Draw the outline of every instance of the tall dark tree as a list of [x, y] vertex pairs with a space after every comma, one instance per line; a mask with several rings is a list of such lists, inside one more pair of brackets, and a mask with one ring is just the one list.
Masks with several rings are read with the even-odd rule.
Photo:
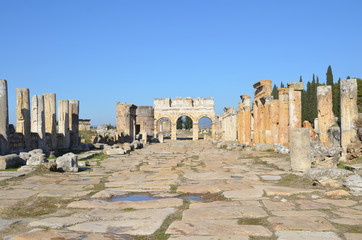
[[187, 116], [186, 115], [184, 125], [185, 129], [189, 130], [190, 129], [193, 127], [193, 122], [191, 118]]
[[331, 66], [329, 65], [327, 70], [326, 77], [326, 84], [332, 86], [332, 88], [334, 83], [333, 80], [333, 75]]
[[176, 125], [177, 129], [183, 129], [183, 117], [181, 117], [177, 119], [177, 125], [176, 123], [177, 127]]
[[301, 74], [299, 82], [303, 82], [302, 77], [302, 76]]
[[285, 87], [282, 81], [280, 87], [281, 88], [285, 88]]
[[362, 79], [358, 78], [357, 79], [357, 83], [358, 87], [357, 98], [358, 112], [361, 113], [362, 113]]
[[336, 117], [340, 118], [341, 114], [340, 107], [340, 81], [341, 79], [339, 78], [338, 82], [334, 84], [332, 88], [333, 90], [332, 94], [333, 112]]
[[272, 91], [273, 100], [274, 99], [279, 99], [279, 95], [278, 90], [276, 84], [274, 84]]

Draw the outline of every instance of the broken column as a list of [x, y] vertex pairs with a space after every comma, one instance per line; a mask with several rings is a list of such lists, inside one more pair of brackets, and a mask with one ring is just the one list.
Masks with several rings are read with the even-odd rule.
[[48, 93], [43, 95], [44, 97], [44, 105], [45, 125], [45, 132], [50, 134], [51, 139], [50, 148], [53, 151], [57, 149], [57, 141], [56, 120], [56, 95], [53, 93]]
[[244, 122], [244, 113], [242, 105], [242, 102], [239, 102], [238, 105], [238, 113], [237, 111], [238, 119], [238, 129], [237, 133], [238, 137], [238, 141], [241, 143], [244, 143], [245, 136], [244, 135], [244, 126], [243, 128]]
[[355, 122], [358, 118], [357, 94], [358, 90], [357, 83], [357, 79], [348, 79], [340, 81], [340, 88], [341, 110], [341, 145], [343, 149], [342, 158], [344, 161], [348, 145], [354, 141], [357, 137], [357, 132], [355, 126]]
[[263, 118], [264, 126], [264, 139], [265, 139], [264, 143], [268, 144], [272, 144], [271, 125], [271, 119], [272, 103], [273, 97], [271, 96], [266, 96], [263, 98], [264, 104], [264, 114]]
[[9, 144], [8, 140], [9, 130], [8, 107], [8, 98], [7, 85], [7, 81], [4, 79], [0, 79], [0, 154], [3, 155], [7, 154], [9, 150]]
[[198, 124], [199, 123], [193, 120], [193, 140], [195, 141], [199, 139], [199, 137]]
[[289, 93], [289, 125], [290, 129], [295, 128], [301, 128], [302, 124], [301, 116], [302, 108], [301, 96], [303, 89], [303, 82], [294, 82], [292, 83], [288, 83]]
[[37, 133], [38, 137], [38, 141], [37, 148], [43, 149], [44, 151], [47, 150], [46, 144], [45, 127], [44, 105], [44, 97], [41, 95], [33, 95], [32, 100], [31, 124], [31, 132], [36, 133]]
[[293, 171], [305, 171], [311, 167], [311, 157], [310, 142], [309, 129], [303, 128], [293, 128], [295, 129], [291, 129], [291, 147], [290, 152], [291, 166]]
[[69, 124], [69, 101], [67, 100], [59, 100], [58, 103], [58, 133], [63, 135], [63, 149], [69, 149], [70, 147], [70, 143]]
[[70, 143], [72, 148], [77, 148], [79, 143], [79, 100], [70, 100], [69, 103], [69, 122], [70, 134], [71, 138]]
[[171, 120], [171, 140], [176, 140], [177, 138], [177, 120]]
[[319, 141], [327, 147], [330, 145], [328, 135], [328, 130], [331, 126], [335, 124], [335, 119], [332, 108], [333, 108], [332, 97], [332, 90], [331, 86], [318, 86], [317, 89], [317, 99], [318, 117]]
[[241, 95], [243, 110], [243, 139], [244, 143], [250, 143], [251, 141], [251, 99], [250, 95]]
[[279, 100], [272, 100], [270, 112], [271, 125], [271, 129], [272, 143], [275, 144], [279, 143], [279, 105]]
[[255, 143], [266, 143], [266, 122], [267, 122], [269, 118], [268, 114], [266, 114], [264, 97], [269, 96], [271, 95], [272, 87], [271, 85], [272, 81], [270, 80], [261, 80], [256, 83], [252, 86], [257, 90], [254, 93], [254, 99], [255, 105], [253, 104], [256, 108], [257, 109], [253, 109], [254, 117], [254, 135]]
[[284, 146], [289, 146], [289, 89], [287, 88], [278, 88], [279, 96], [279, 136], [279, 143]]
[[24, 142], [24, 146], [25, 150], [31, 150], [31, 127], [30, 120], [31, 122], [30, 115], [30, 100], [29, 89], [27, 88], [18, 88], [16, 89], [17, 101], [17, 105], [16, 109], [17, 111], [17, 115], [16, 132], [21, 133], [23, 134]]

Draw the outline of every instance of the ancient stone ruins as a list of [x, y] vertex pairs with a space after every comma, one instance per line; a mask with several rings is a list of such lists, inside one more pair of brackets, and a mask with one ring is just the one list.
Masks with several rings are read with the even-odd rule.
[[[278, 88], [279, 99], [272, 99], [272, 80], [261, 80], [254, 84], [255, 92], [253, 97], [243, 94], [237, 110], [233, 107], [225, 107], [222, 115], [215, 115], [214, 98], [154, 98], [154, 106], [137, 106], [131, 103], [116, 103], [116, 129], [106, 126], [99, 126], [96, 132], [90, 125], [90, 119], [79, 119], [79, 100], [59, 100], [56, 107], [56, 94], [33, 95], [30, 102], [29, 88], [16, 88], [17, 104], [17, 115], [16, 126], [9, 125], [7, 80], [0, 80], [0, 239], [30, 240], [57, 239], [155, 239], [185, 240], [252, 239], [310, 239], [349, 240], [362, 239], [362, 141], [362, 118], [357, 111], [357, 79], [346, 79], [340, 83], [341, 118], [337, 119], [333, 114], [332, 91], [330, 86], [319, 86], [317, 90], [318, 118], [312, 123], [301, 120], [303, 82], [289, 83], [287, 88]], [[192, 121], [187, 128], [178, 121], [187, 117]], [[206, 117], [211, 122], [207, 127], [201, 127], [200, 121]]]

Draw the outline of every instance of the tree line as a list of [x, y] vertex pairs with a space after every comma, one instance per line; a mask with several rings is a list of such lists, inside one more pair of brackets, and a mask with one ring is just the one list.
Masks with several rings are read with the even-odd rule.
[[[313, 74], [312, 81], [308, 81], [306, 85], [304, 83], [304, 89], [302, 92], [302, 122], [306, 120], [313, 124], [314, 124], [314, 119], [318, 117], [317, 102], [317, 87], [319, 86], [328, 85], [332, 86], [332, 92], [333, 112], [336, 117], [340, 118], [341, 114], [340, 109], [340, 83], [341, 79], [340, 77], [336, 83], [334, 80], [331, 66], [329, 65], [327, 70], [326, 77], [326, 83], [320, 83], [319, 77]], [[362, 78], [357, 78], [358, 90], [357, 97], [358, 111], [362, 112]], [[277, 86], [274, 84], [272, 91], [272, 95], [275, 100], [279, 98]], [[282, 81], [279, 88], [284, 88], [285, 86]], [[303, 82], [302, 75], [298, 81]], [[347, 80], [352, 77], [347, 76]]]

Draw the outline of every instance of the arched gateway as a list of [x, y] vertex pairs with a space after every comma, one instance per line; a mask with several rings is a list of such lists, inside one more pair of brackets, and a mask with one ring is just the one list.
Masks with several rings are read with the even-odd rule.
[[177, 120], [180, 117], [184, 116], [188, 116], [192, 119], [193, 123], [193, 140], [198, 140], [198, 123], [201, 118], [206, 117], [212, 120], [212, 137], [216, 136], [215, 135], [215, 120], [214, 99], [210, 97], [206, 98], [197, 98], [185, 97], [187, 98], [176, 97], [175, 99], [167, 98], [158, 98], [154, 99], [154, 126], [155, 136], [157, 133], [157, 121], [163, 118], [168, 118], [171, 122], [171, 139], [176, 140]]

